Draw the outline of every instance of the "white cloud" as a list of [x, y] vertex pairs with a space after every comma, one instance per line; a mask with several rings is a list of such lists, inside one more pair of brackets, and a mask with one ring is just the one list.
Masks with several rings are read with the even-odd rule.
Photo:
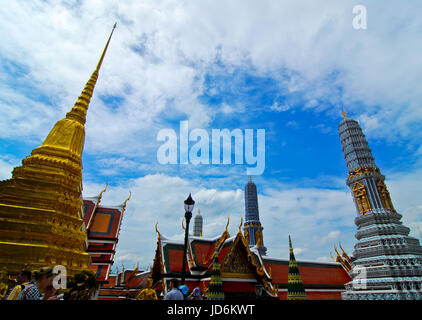
[[329, 232], [325, 237], [323, 237], [320, 239], [321, 243], [326, 243], [328, 241], [335, 241], [336, 238], [337, 240], [340, 235], [340, 231], [338, 230], [337, 230]]
[[[50, 128], [72, 105], [95, 65], [112, 23], [117, 20], [119, 24], [104, 62], [88, 115], [86, 152], [113, 152], [120, 147], [120, 152], [131, 152], [125, 145], [139, 150], [152, 139], [146, 133], [151, 126], [159, 125], [162, 116], [171, 113], [184, 114], [200, 126], [208, 126], [215, 112], [197, 100], [203, 91], [204, 75], [216, 67], [216, 56], [227, 70], [238, 67], [280, 79], [280, 88], [285, 87], [290, 92], [302, 92], [307, 101], [305, 107], [321, 112], [328, 107], [318, 103], [320, 98], [330, 99], [337, 105], [347, 104], [352, 115], [359, 115], [370, 135], [391, 139], [395, 137], [414, 138], [420, 136], [412, 130], [422, 119], [419, 103], [422, 99], [422, 91], [417, 86], [422, 75], [422, 71], [414, 67], [414, 61], [418, 61], [422, 44], [416, 40], [420, 38], [419, 2], [406, 6], [387, 6], [383, 4], [368, 4], [368, 30], [356, 31], [351, 26], [353, 1], [334, 2], [330, 1], [265, 2], [235, 1], [228, 3], [203, 0], [184, 3], [176, 1], [146, 1], [141, 4], [137, 1], [82, 1], [72, 5], [47, 1], [13, 1], [0, 9], [0, 27], [4, 31], [0, 47], [2, 58], [14, 61], [29, 70], [21, 80], [54, 100], [56, 107], [44, 106], [38, 116], [32, 109], [36, 101], [22, 101], [23, 97], [14, 97], [3, 106], [2, 110], [13, 108], [19, 114], [17, 127], [13, 121], [2, 123], [2, 138], [13, 129], [17, 138], [33, 135], [39, 139], [45, 136], [45, 127]], [[114, 111], [100, 103], [99, 95], [122, 95], [126, 98]], [[374, 123], [384, 123], [380, 130], [371, 130]], [[285, 110], [288, 106], [273, 105], [274, 110]], [[280, 69], [289, 75], [288, 81], [280, 76]], [[329, 114], [338, 116], [335, 109]], [[37, 100], [27, 94], [26, 99]], [[337, 92], [337, 86], [344, 89]]]
[[[111, 185], [103, 195], [102, 205], [112, 205], [121, 204], [128, 195], [129, 189], [132, 193], [123, 222], [115, 261], [129, 261], [128, 255], [132, 255], [133, 259], [146, 259], [141, 264], [149, 264], [152, 260], [156, 243], [155, 225], [158, 221], [158, 228], [163, 235], [173, 239], [183, 239], [181, 221], [184, 216], [183, 202], [190, 192], [196, 202], [194, 216], [200, 208], [204, 221], [203, 237], [215, 237], [222, 233], [227, 222], [227, 217], [230, 216], [229, 232], [232, 236], [237, 233], [241, 214], [244, 218], [244, 194], [242, 190], [224, 190], [207, 187], [208, 182], [199, 180], [193, 181], [175, 176], [157, 174], [135, 179], [116, 186]], [[310, 260], [324, 255], [328, 255], [333, 245], [341, 241], [344, 248], [350, 249], [354, 243], [354, 229], [353, 221], [355, 214], [351, 196], [343, 191], [310, 188], [281, 190], [273, 184], [271, 188], [264, 188], [258, 183], [260, 217], [264, 230], [264, 244], [268, 247], [268, 256], [288, 259], [288, 235], [291, 235], [295, 252], [301, 259]], [[84, 185], [84, 196], [94, 196], [103, 189], [105, 185], [86, 183]], [[131, 263], [138, 262], [132, 259]], [[342, 233], [338, 232], [341, 227]]]
[[288, 111], [291, 107], [288, 105], [279, 105], [278, 102], [274, 102], [274, 104], [270, 106], [270, 110], [276, 111], [279, 112]]

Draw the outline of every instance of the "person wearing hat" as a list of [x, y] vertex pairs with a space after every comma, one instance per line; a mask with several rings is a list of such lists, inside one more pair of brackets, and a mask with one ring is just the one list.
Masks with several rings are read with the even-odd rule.
[[198, 287], [196, 287], [189, 296], [190, 299], [193, 300], [202, 300], [201, 291], [200, 293], [200, 288]]
[[188, 287], [186, 285], [182, 285], [177, 288], [182, 292], [184, 299], [185, 300], [189, 300], [188, 295]]
[[[33, 280], [21, 291], [16, 300], [58, 300], [59, 298], [55, 296], [56, 290], [52, 285], [53, 279], [57, 274], [53, 272], [53, 268], [49, 267], [45, 267], [38, 270], [32, 272], [34, 280]], [[42, 298], [40, 292], [46, 292]]]

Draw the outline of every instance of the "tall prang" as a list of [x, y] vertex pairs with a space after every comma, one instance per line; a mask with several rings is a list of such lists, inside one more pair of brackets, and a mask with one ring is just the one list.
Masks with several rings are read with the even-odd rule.
[[86, 252], [87, 246], [87, 235], [83, 220], [82, 177], [82, 155], [85, 137], [85, 124], [87, 111], [104, 57], [116, 25], [115, 24], [100, 58], [98, 64], [70, 112], [67, 113], [65, 118], [57, 122], [40, 147], [33, 150], [31, 155], [22, 160], [22, 165], [13, 169], [12, 179], [0, 181], [0, 267], [15, 275], [21, 271], [25, 264], [31, 270], [46, 266], [63, 265], [66, 269], [67, 275], [71, 276], [84, 270], [90, 270], [90, 255]]
[[263, 228], [260, 223], [259, 214], [258, 203], [257, 188], [251, 177], [249, 177], [249, 181], [245, 187], [245, 214], [244, 233], [245, 239], [249, 242], [249, 246], [252, 247], [257, 246], [258, 249], [261, 255], [266, 255], [267, 248], [263, 245]]
[[193, 232], [193, 236], [198, 237], [202, 237], [203, 223], [203, 218], [200, 214], [200, 210], [198, 208], [198, 214], [195, 216], [194, 221]]
[[350, 187], [357, 212], [355, 223], [358, 229], [355, 236], [358, 241], [355, 245], [353, 255], [355, 257], [350, 274], [353, 280], [345, 285], [346, 290], [342, 295], [342, 299], [349, 300], [410, 300], [422, 298], [422, 248], [417, 239], [409, 236], [410, 229], [401, 223], [402, 215], [396, 212], [384, 181], [385, 177], [380, 172], [379, 168], [375, 165], [374, 158], [363, 133], [357, 121], [348, 118], [343, 110], [343, 119], [338, 127], [341, 142], [348, 169], [348, 177], [345, 183]]

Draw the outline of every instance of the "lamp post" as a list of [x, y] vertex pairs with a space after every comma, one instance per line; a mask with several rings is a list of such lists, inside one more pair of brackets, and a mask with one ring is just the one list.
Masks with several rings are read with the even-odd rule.
[[184, 247], [183, 261], [182, 268], [182, 274], [181, 285], [185, 284], [185, 275], [187, 248], [188, 237], [189, 229], [189, 224], [192, 216], [192, 212], [194, 207], [195, 202], [192, 198], [190, 193], [189, 196], [184, 202], [185, 214], [186, 226], [185, 230]]

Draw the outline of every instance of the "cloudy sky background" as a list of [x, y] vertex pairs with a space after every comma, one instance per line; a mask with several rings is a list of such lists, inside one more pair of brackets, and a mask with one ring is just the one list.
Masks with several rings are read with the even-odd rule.
[[[191, 193], [204, 218], [204, 237], [221, 235], [229, 215], [231, 234], [235, 234], [244, 210], [243, 187], [248, 180], [244, 165], [160, 165], [156, 156], [161, 143], [156, 140], [159, 129], [172, 128], [178, 132], [180, 120], [189, 120], [189, 128], [218, 129], [266, 129], [266, 168], [264, 174], [253, 178], [258, 187], [260, 215], [269, 256], [288, 259], [288, 233], [292, 236], [298, 260], [329, 261], [334, 244], [340, 242], [349, 254], [353, 251], [356, 212], [345, 182], [347, 172], [337, 131], [342, 107], [361, 124], [379, 167], [384, 175], [396, 208], [403, 216], [404, 223], [411, 227], [411, 235], [420, 239], [422, 234], [422, 108], [422, 67], [422, 21], [419, 13], [422, 6], [418, 1], [300, 1], [33, 1], [11, 1], [0, 8], [0, 179], [9, 179], [11, 170], [36, 147], [40, 145], [55, 123], [69, 111], [95, 67], [112, 26], [116, 20], [118, 25], [103, 64], [87, 116], [85, 149], [83, 157], [84, 196], [96, 196], [108, 182], [109, 188], [103, 196], [102, 205], [120, 204], [132, 192], [121, 230], [115, 264], [148, 266], [152, 262], [156, 241], [154, 226], [158, 220], [160, 230], [166, 237], [182, 239], [183, 200]], [[352, 28], [353, 7], [358, 4], [366, 5], [368, 16], [366, 31]]]

